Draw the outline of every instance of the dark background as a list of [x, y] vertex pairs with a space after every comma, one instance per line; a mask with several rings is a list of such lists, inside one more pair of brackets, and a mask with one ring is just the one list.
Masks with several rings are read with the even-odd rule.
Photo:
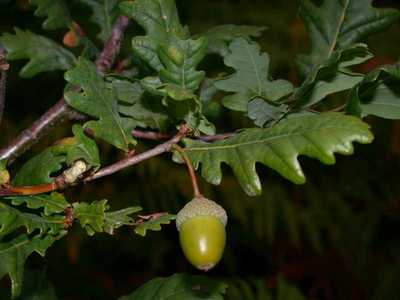
[[[355, 155], [349, 157], [337, 156], [337, 165], [325, 166], [313, 160], [300, 158], [308, 180], [305, 185], [295, 186], [263, 166], [257, 166], [263, 180], [263, 196], [252, 198], [245, 195], [227, 167], [222, 185], [215, 187], [201, 181], [204, 194], [220, 203], [227, 209], [229, 217], [227, 250], [221, 264], [208, 274], [217, 278], [258, 280], [269, 287], [274, 287], [277, 274], [282, 273], [288, 281], [295, 284], [311, 299], [400, 299], [399, 284], [400, 242], [399, 235], [400, 189], [398, 172], [400, 164], [400, 122], [369, 118], [376, 139], [372, 145], [357, 146]], [[74, 226], [69, 235], [49, 249], [44, 259], [36, 256], [28, 260], [27, 268], [43, 270], [54, 285], [60, 299], [114, 299], [121, 295], [131, 292], [139, 285], [157, 276], [169, 276], [176, 272], [198, 274], [185, 260], [179, 247], [178, 238], [174, 225], [169, 225], [160, 232], [152, 232], [143, 239], [128, 229], [121, 229], [115, 236], [103, 235], [88, 238], [79, 226]], [[272, 73], [275, 78], [287, 78], [295, 84], [300, 82], [294, 61], [296, 54], [307, 51], [307, 38], [305, 30], [297, 15], [297, 2], [293, 0], [276, 1], [204, 0], [178, 1], [182, 23], [188, 24], [193, 33], [198, 33], [214, 25], [230, 24], [266, 25], [270, 27], [258, 41], [271, 57]], [[164, 211], [176, 213], [192, 195], [185, 168], [173, 164], [166, 155], [161, 158], [155, 158], [113, 176], [66, 191], [69, 201], [90, 201], [107, 198], [113, 210], [138, 204], [147, 212]], [[19, 78], [18, 73], [24, 61], [12, 62], [9, 76], [5, 114], [0, 130], [0, 146], [4, 144], [35, 120], [62, 95], [64, 84], [63, 73], [46, 73], [29, 80]], [[0, 32], [9, 32], [16, 27], [48, 35], [61, 42], [64, 31], [43, 32], [40, 19], [35, 18], [25, 1], [10, 1], [0, 6]], [[400, 53], [400, 23], [383, 33], [374, 36], [367, 41], [377, 57], [360, 67], [361, 71], [366, 72], [378, 65], [397, 61]], [[13, 166], [14, 173], [24, 161], [61, 137], [70, 135], [70, 124], [56, 130], [18, 160]], [[223, 111], [215, 121], [222, 132], [250, 124], [239, 114]], [[82, 25], [89, 34], [96, 32], [96, 27], [87, 21], [88, 11], [71, 1], [74, 19], [83, 20]], [[224, 65], [217, 57], [210, 57], [202, 65], [216, 75]], [[101, 143], [103, 162], [116, 160], [120, 154]], [[374, 1], [377, 6], [400, 7], [400, 2], [394, 1]], [[129, 35], [140, 33], [141, 29], [135, 24], [129, 28]], [[125, 43], [123, 53], [129, 53], [129, 42]], [[3, 279], [2, 291], [8, 287], [8, 281]], [[310, 228], [308, 220], [314, 220], [314, 227]], [[142, 143], [143, 148], [152, 144]]]

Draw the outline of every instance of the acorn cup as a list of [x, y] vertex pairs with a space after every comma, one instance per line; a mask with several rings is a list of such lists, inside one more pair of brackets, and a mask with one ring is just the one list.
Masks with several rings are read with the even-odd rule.
[[207, 271], [213, 268], [221, 259], [224, 251], [226, 240], [226, 234], [225, 227], [227, 223], [227, 215], [225, 210], [220, 205], [200, 195], [194, 198], [183, 207], [177, 215], [176, 224], [179, 234], [181, 247], [188, 261], [196, 268], [203, 271]]

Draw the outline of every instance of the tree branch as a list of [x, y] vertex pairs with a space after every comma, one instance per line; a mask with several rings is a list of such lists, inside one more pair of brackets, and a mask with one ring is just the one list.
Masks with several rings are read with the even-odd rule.
[[6, 52], [4, 48], [0, 47], [0, 124], [1, 126], [2, 117], [4, 109], [5, 103], [6, 79], [7, 81], [7, 70], [9, 69], [9, 65], [7, 64], [6, 57]]
[[[28, 128], [13, 140], [7, 146], [0, 150], [0, 160], [4, 159], [11, 163], [19, 156], [39, 141], [39, 139], [48, 133], [56, 126], [68, 120], [84, 119], [86, 116], [73, 109], [68, 106], [63, 97], [58, 102]], [[111, 34], [104, 47], [99, 57], [96, 62], [97, 69], [102, 73], [111, 68], [115, 58], [119, 52], [125, 29], [126, 29], [129, 23], [129, 19], [124, 16], [120, 16], [117, 20]]]
[[57, 190], [62, 190], [72, 185], [75, 185], [81, 182], [89, 182], [115, 173], [121, 170], [139, 163], [143, 161], [159, 155], [163, 153], [168, 152], [186, 136], [190, 133], [191, 129], [184, 125], [180, 129], [178, 133], [169, 140], [149, 150], [139, 154], [128, 157], [101, 169], [94, 174], [87, 177], [80, 181], [72, 182], [65, 177], [65, 172], [54, 179], [52, 183], [33, 186], [13, 186], [8, 184], [0, 187], [0, 196], [31, 195], [46, 193]]
[[147, 151], [121, 160], [111, 165], [101, 169], [93, 175], [88, 177], [84, 179], [84, 182], [88, 182], [106, 176], [110, 175], [128, 167], [132, 166], [138, 163], [171, 150], [173, 146], [179, 143], [183, 138], [189, 134], [190, 130], [187, 126], [182, 126], [179, 132], [169, 140]]
[[[163, 133], [152, 131], [143, 131], [135, 129], [131, 131], [131, 133], [134, 137], [143, 139], [159, 141], [157, 140], [165, 140], [171, 138], [171, 135]], [[223, 134], [210, 135], [206, 135], [195, 137], [193, 138], [206, 142], [211, 142], [226, 139], [235, 135], [235, 133], [221, 133]]]

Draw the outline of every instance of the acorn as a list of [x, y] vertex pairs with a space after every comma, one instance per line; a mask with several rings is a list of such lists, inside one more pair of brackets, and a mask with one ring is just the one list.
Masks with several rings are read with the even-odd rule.
[[220, 205], [200, 195], [194, 198], [183, 207], [177, 215], [176, 224], [179, 234], [181, 247], [187, 260], [196, 268], [203, 271], [207, 271], [213, 268], [221, 259], [224, 251], [226, 240], [226, 234], [225, 227], [227, 223], [227, 215], [225, 210]]

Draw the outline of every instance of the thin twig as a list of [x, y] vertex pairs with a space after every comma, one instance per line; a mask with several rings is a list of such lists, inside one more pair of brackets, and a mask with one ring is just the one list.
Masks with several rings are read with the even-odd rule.
[[[132, 156], [127, 157], [113, 164], [103, 168], [94, 174], [87, 177], [82, 180], [84, 182], [89, 182], [115, 173], [121, 170], [139, 163], [143, 161], [161, 154], [167, 152], [171, 151], [172, 147], [181, 141], [186, 136], [190, 133], [190, 129], [184, 125], [183, 125], [177, 134], [169, 140], [145, 152]], [[58, 190], [62, 190], [72, 185], [78, 184], [79, 180], [76, 182], [66, 182], [64, 174], [63, 174], [55, 178], [53, 183], [34, 186], [13, 186], [9, 185], [0, 187], [0, 196], [25, 195], [34, 195]]]
[[125, 16], [120, 16], [117, 20], [112, 31], [110, 36], [106, 43], [102, 52], [96, 62], [97, 69], [101, 72], [105, 72], [111, 68], [117, 55], [121, 45], [123, 39], [124, 33], [126, 29], [129, 24], [129, 18]]
[[110, 175], [128, 167], [132, 166], [139, 163], [152, 157], [157, 156], [163, 153], [168, 152], [172, 149], [173, 145], [175, 145], [181, 141], [190, 131], [189, 127], [182, 126], [179, 132], [173, 137], [169, 140], [145, 152], [129, 157], [123, 159], [113, 164], [103, 168], [94, 174], [84, 179], [84, 182], [92, 181], [102, 177]]
[[[171, 135], [169, 134], [152, 131], [143, 131], [135, 129], [131, 132], [134, 137], [143, 139], [152, 140], [165, 140], [171, 138]], [[235, 135], [235, 133], [222, 133], [224, 134], [209, 135], [199, 136], [193, 138], [206, 142], [211, 142], [226, 139]]]
[[[21, 134], [14, 139], [5, 147], [0, 150], [0, 160], [4, 159], [11, 163], [19, 156], [30, 148], [39, 141], [40, 138], [44, 136], [56, 126], [68, 120], [84, 119], [86, 116], [73, 109], [68, 106], [62, 97], [58, 102], [28, 128], [24, 130]], [[105, 72], [106, 70], [110, 69], [116, 56], [119, 51], [124, 32], [129, 23], [128, 18], [124, 16], [120, 16], [117, 20], [110, 36], [104, 47], [102, 52], [96, 62], [97, 69], [101, 72]]]
[[9, 66], [6, 60], [6, 52], [4, 48], [0, 47], [0, 126], [1, 124], [2, 119], [5, 103], [6, 85], [7, 75], [7, 71], [9, 68]]
[[190, 159], [187, 155], [184, 149], [179, 146], [180, 145], [175, 144], [174, 146], [173, 144], [173, 149], [179, 152], [179, 153], [187, 166], [191, 180], [192, 185], [194, 194], [194, 197], [201, 197], [201, 195], [198, 184], [196, 175], [192, 163]]

